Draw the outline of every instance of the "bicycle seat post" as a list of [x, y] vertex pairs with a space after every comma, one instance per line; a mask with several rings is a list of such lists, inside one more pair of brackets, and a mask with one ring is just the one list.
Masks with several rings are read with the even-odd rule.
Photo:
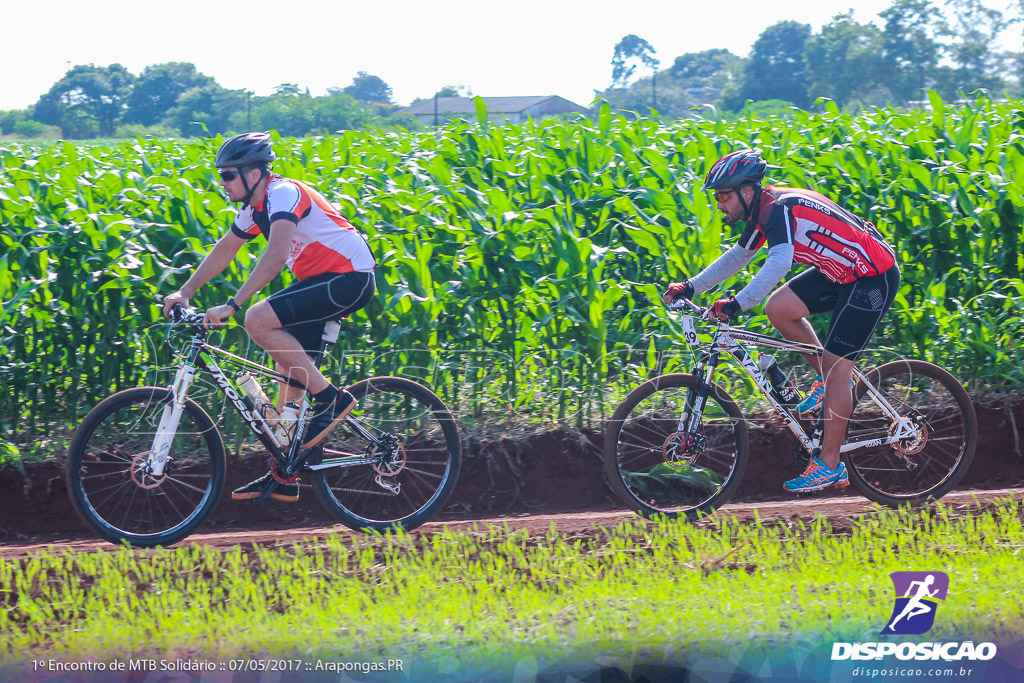
[[339, 321], [335, 320], [329, 320], [324, 325], [324, 329], [315, 360], [317, 367], [321, 366], [323, 362], [326, 349], [329, 345], [336, 343], [339, 336], [341, 327]]

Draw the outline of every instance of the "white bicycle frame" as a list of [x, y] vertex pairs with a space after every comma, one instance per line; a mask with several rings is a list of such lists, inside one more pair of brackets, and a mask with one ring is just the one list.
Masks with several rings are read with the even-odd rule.
[[[173, 395], [173, 400], [165, 405], [145, 463], [148, 471], [154, 477], [160, 477], [166, 469], [168, 458], [186, 403], [188, 392], [200, 368], [195, 364], [200, 357], [202, 368], [209, 374], [256, 436], [264, 440], [271, 454], [285, 464], [283, 458], [296, 455], [300, 449], [297, 438], [284, 450], [274, 434], [271, 426], [250, 401], [236, 391], [216, 360], [214, 354], [224, 357], [251, 369], [272, 375], [276, 374], [270, 369], [194, 338], [189, 353], [184, 355], [169, 388]], [[370, 464], [377, 462], [373, 456], [324, 448], [325, 457], [322, 462], [304, 467], [310, 471]], [[379, 440], [361, 424], [357, 417], [348, 414], [344, 421], [353, 431], [368, 442], [379, 444]], [[303, 396], [295, 426], [295, 434], [302, 434], [312, 405], [307, 396]], [[326, 323], [322, 339], [328, 343], [334, 343], [339, 335], [340, 324], [335, 321]], [[380, 481], [382, 487], [396, 495], [398, 491], [386, 482]]]
[[[717, 359], [723, 353], [734, 357], [764, 396], [784, 419], [789, 429], [810, 453], [820, 446], [821, 434], [809, 436], [790, 412], [775, 397], [770, 382], [740, 342], [745, 342], [758, 346], [818, 356], [822, 355], [823, 348], [760, 334], [739, 328], [734, 328], [723, 322], [719, 322], [709, 348], [702, 352], [696, 369], [703, 369], [704, 375], [700, 380], [706, 385], [710, 386], [718, 366]], [[865, 448], [896, 443], [914, 437], [919, 429], [910, 417], [901, 416], [880, 391], [870, 383], [864, 373], [855, 366], [852, 372], [865, 387], [873, 402], [896, 423], [897, 427], [894, 433], [886, 437], [843, 444], [839, 451], [843, 453]], [[698, 319], [708, 321], [708, 310], [699, 307], [684, 298], [669, 308], [680, 312], [684, 339], [692, 347], [701, 347], [693, 316], [685, 314], [684, 307], [699, 315]], [[703, 412], [704, 402], [702, 396], [689, 417], [689, 425], [683, 424], [687, 416], [680, 420], [679, 431], [686, 432], [697, 425]]]

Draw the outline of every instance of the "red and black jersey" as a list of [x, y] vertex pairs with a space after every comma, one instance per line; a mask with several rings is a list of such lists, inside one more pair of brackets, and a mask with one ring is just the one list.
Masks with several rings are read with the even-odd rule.
[[749, 250], [756, 250], [766, 243], [770, 248], [778, 244], [793, 244], [795, 261], [812, 265], [828, 279], [839, 284], [848, 284], [862, 277], [876, 276], [886, 272], [896, 264], [895, 253], [874, 225], [859, 218], [822, 195], [811, 190], [768, 186], [762, 190], [757, 220], [748, 222], [737, 244]]

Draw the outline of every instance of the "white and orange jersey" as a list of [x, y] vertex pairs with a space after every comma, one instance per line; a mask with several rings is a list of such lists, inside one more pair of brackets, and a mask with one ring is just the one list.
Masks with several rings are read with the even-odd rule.
[[757, 220], [748, 223], [737, 244], [748, 250], [756, 250], [767, 242], [769, 248], [779, 244], [792, 244], [794, 248], [794, 260], [814, 267], [830, 280], [840, 284], [848, 284], [862, 277], [881, 275], [896, 264], [895, 252], [872, 223], [859, 218], [819, 193], [810, 190], [767, 186], [762, 193]]
[[255, 202], [255, 206], [243, 205], [236, 215], [230, 230], [238, 237], [249, 241], [261, 234], [269, 238], [271, 223], [281, 219], [294, 222], [296, 226], [288, 256], [287, 265], [299, 280], [326, 273], [372, 272], [377, 264], [365, 238], [319, 193], [302, 182], [273, 175], [269, 181], [265, 195]]

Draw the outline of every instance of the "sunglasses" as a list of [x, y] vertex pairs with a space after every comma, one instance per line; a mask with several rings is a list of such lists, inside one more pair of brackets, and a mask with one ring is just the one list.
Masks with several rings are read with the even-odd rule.
[[735, 190], [716, 190], [713, 195], [716, 201], [725, 201], [729, 195], [735, 192]]
[[233, 180], [243, 172], [239, 170], [223, 170], [219, 172], [219, 177], [224, 181], [229, 182]]

